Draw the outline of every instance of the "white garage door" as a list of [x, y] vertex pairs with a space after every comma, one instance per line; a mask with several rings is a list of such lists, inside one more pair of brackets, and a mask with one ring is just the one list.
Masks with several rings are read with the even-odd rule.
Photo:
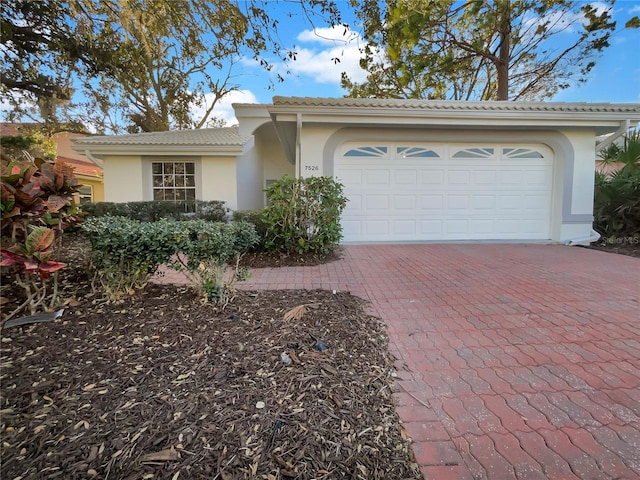
[[542, 145], [459, 145], [389, 144], [343, 144], [336, 154], [334, 175], [344, 186], [345, 194], [349, 200], [342, 217], [343, 234], [345, 242], [390, 241], [471, 240], [529, 240], [550, 238], [550, 224], [553, 166], [553, 155], [550, 149]]

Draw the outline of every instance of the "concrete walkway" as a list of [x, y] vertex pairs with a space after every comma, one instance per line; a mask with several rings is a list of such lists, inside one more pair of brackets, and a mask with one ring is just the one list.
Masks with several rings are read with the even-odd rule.
[[[388, 327], [391, 353], [398, 358], [397, 402], [399, 415], [413, 441], [414, 453], [426, 479], [640, 479], [640, 259], [574, 247], [551, 245], [481, 244], [432, 244], [428, 245], [369, 245], [345, 247], [342, 260], [319, 266], [253, 270], [247, 289], [317, 288], [348, 291], [370, 301], [369, 312], [383, 319]], [[180, 281], [169, 274], [164, 281]]]

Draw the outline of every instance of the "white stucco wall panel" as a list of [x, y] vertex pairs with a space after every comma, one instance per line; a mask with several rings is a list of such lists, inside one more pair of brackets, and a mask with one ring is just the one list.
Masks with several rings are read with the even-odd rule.
[[236, 176], [238, 185], [237, 190], [237, 209], [244, 210], [261, 208], [263, 204], [262, 185], [263, 181], [262, 170], [262, 159], [257, 145], [252, 141], [245, 146], [245, 152], [237, 158], [236, 167]]
[[592, 130], [566, 130], [561, 133], [566, 136], [572, 144], [574, 156], [572, 178], [571, 206], [570, 215], [593, 215], [594, 178], [595, 170], [595, 163], [593, 159], [595, 150], [595, 132]]
[[323, 153], [329, 138], [339, 130], [339, 127], [306, 125], [303, 124], [300, 149], [300, 176], [304, 177], [317, 176], [332, 176], [334, 172], [328, 170], [324, 161]]
[[[295, 177], [295, 166], [287, 161], [285, 154], [277, 138], [269, 136], [262, 138], [259, 143], [259, 150], [263, 163], [263, 174], [264, 180], [278, 180], [285, 174]], [[265, 188], [264, 183], [262, 188]]]
[[143, 177], [142, 159], [141, 156], [110, 156], [104, 158], [104, 173], [105, 201], [110, 202], [118, 202], [140, 201], [144, 200], [143, 187], [144, 182]]
[[201, 195], [200, 199], [205, 201], [218, 200], [225, 201], [228, 207], [234, 210], [238, 208], [238, 193], [236, 171], [236, 157], [212, 156], [211, 157], [203, 156], [201, 160], [200, 168], [201, 172]]

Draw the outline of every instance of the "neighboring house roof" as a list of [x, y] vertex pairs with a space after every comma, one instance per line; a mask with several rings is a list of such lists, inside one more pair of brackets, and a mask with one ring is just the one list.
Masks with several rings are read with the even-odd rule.
[[85, 177], [89, 177], [98, 179], [102, 179], [103, 176], [102, 169], [97, 166], [93, 163], [88, 161], [84, 161], [67, 157], [58, 156], [56, 160], [60, 160], [74, 168], [75, 174], [79, 176]]
[[237, 126], [229, 127], [143, 133], [126, 135], [93, 136], [74, 139], [74, 150], [81, 152], [89, 149], [93, 155], [110, 154], [131, 154], [135, 153], [152, 154], [196, 154], [209, 155], [240, 154], [244, 145], [250, 140], [251, 136], [240, 136]]

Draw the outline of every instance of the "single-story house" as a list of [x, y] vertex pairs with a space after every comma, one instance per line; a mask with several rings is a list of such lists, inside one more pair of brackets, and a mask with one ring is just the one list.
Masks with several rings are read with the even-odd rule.
[[275, 97], [272, 104], [234, 104], [238, 127], [80, 138], [75, 140], [74, 149], [104, 164], [105, 200], [117, 202], [162, 199], [224, 200], [231, 209], [256, 209], [265, 206], [264, 188], [285, 174], [303, 177], [317, 175], [333, 176], [343, 184], [348, 203], [341, 220], [345, 242], [407, 242], [476, 240], [586, 242], [592, 237], [595, 138], [614, 131], [619, 136], [640, 122], [640, 104], [492, 102]]

